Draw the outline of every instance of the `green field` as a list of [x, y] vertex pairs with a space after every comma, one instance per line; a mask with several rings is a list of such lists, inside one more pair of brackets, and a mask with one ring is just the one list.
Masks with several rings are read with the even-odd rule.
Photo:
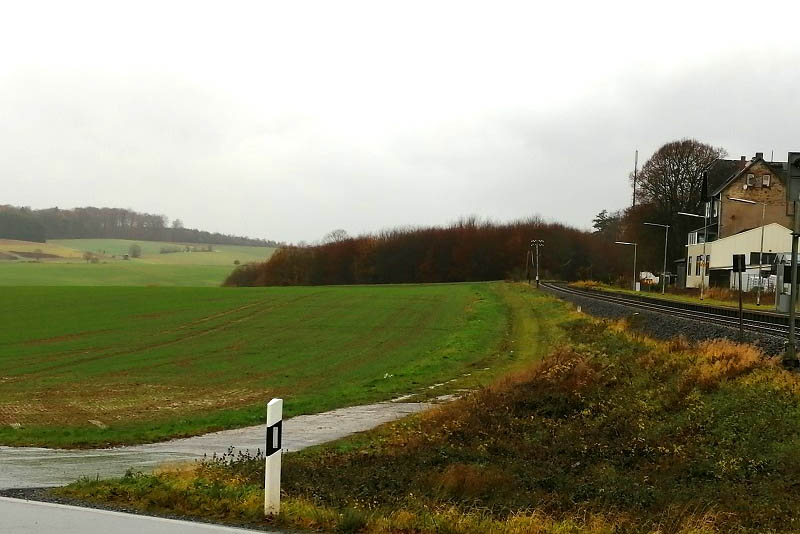
[[[79, 446], [151, 441], [262, 422], [264, 402], [274, 395], [285, 398], [287, 415], [319, 411], [423, 391], [430, 385], [456, 379], [449, 387], [470, 387], [526, 358], [525, 352], [509, 350], [504, 335], [514, 331], [510, 310], [514, 308], [507, 285], [501, 283], [398, 286], [257, 288], [102, 287], [8, 287], [3, 290], [4, 303], [0, 316], [0, 444]], [[531, 331], [514, 334], [537, 338], [532, 347], [548, 343], [548, 337]]]
[[[186, 245], [161, 242], [135, 241], [116, 239], [75, 239], [71, 240], [52, 240], [45, 243], [38, 243], [8, 240], [0, 240], [0, 286], [176, 286], [219, 286], [235, 267], [234, 262], [244, 263], [264, 261], [274, 252], [274, 248], [224, 245], [211, 245], [212, 251], [199, 251], [208, 245]], [[124, 260], [123, 256], [134, 243], [140, 246], [142, 253], [140, 258]], [[186, 246], [194, 247], [197, 251], [185, 251], [162, 254], [160, 249], [168, 247], [185, 249]], [[37, 261], [33, 258], [21, 257], [15, 260], [12, 252], [27, 254], [42, 254], [47, 255]], [[95, 264], [83, 260], [83, 252], [89, 252], [97, 256]]]
[[207, 246], [202, 244], [181, 244], [162, 242], [115, 239], [66, 239], [64, 240], [49, 240], [48, 243], [66, 248], [100, 255], [105, 259], [115, 256], [119, 257], [128, 253], [131, 245], [136, 244], [141, 248], [142, 256], [134, 261], [144, 263], [178, 265], [223, 265], [232, 267], [236, 259], [241, 263], [264, 261], [274, 252], [275, 248], [231, 245], [211, 245], [212, 252], [188, 252], [184, 251], [162, 254], [160, 249], [173, 247], [184, 248], [188, 246], [197, 249]]

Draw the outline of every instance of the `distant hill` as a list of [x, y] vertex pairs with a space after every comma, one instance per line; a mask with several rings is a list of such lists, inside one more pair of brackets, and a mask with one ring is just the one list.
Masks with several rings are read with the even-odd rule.
[[127, 209], [86, 207], [67, 210], [56, 208], [36, 210], [26, 207], [0, 205], [0, 239], [10, 239], [26, 241], [44, 242], [49, 239], [124, 239], [137, 240], [267, 247], [277, 247], [283, 244], [278, 242], [264, 239], [257, 239], [187, 228], [177, 219], [170, 225], [167, 216], [135, 212]]

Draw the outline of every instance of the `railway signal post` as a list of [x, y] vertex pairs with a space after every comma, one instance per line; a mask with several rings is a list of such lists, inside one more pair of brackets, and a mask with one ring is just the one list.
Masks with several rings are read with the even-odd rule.
[[264, 512], [265, 516], [277, 515], [280, 508], [280, 485], [281, 463], [282, 429], [282, 399], [272, 399], [267, 406], [267, 429], [265, 453], [265, 481]]
[[743, 330], [743, 314], [742, 291], [742, 272], [746, 272], [746, 262], [744, 254], [734, 254], [732, 263], [733, 267], [733, 272], [738, 273], [739, 301], [739, 341], [742, 342], [744, 337]]

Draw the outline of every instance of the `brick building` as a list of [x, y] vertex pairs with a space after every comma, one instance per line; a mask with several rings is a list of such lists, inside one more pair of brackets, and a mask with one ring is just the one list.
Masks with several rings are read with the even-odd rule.
[[[697, 287], [702, 283], [715, 285], [714, 281], [727, 284], [730, 260], [711, 254], [714, 241], [725, 239], [725, 255], [730, 254], [729, 248], [736, 242], [735, 248], [747, 247], [736, 252], [746, 254], [749, 262], [748, 270], [753, 269], [757, 276], [760, 267], [753, 250], [753, 233], [748, 231], [761, 227], [763, 210], [763, 224], [771, 229], [770, 233], [775, 233], [781, 243], [792, 224], [793, 215], [791, 198], [800, 190], [800, 183], [792, 183], [787, 162], [767, 162], [759, 151], [749, 162], [743, 155], [739, 160], [719, 159], [712, 163], [707, 170], [711, 200], [708, 204], [708, 225], [696, 229], [689, 233], [687, 241], [687, 255], [683, 267], [686, 271], [686, 287]], [[768, 268], [770, 259], [777, 250], [771, 250], [779, 243], [771, 243], [771, 247], [765, 247], [765, 252], [769, 251], [762, 259], [763, 267]], [[708, 238], [705, 260], [700, 252], [706, 234]], [[738, 199], [754, 202], [750, 203], [732, 199]], [[722, 248], [716, 247], [720, 254]]]

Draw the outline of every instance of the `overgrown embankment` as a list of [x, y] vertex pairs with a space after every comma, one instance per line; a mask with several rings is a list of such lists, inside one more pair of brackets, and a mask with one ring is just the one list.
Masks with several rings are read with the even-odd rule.
[[[284, 507], [272, 525], [368, 533], [677, 532], [791, 532], [800, 509], [795, 493], [800, 480], [800, 380], [751, 347], [718, 340], [692, 346], [684, 341], [660, 342], [629, 334], [625, 322], [604, 322], [576, 315], [561, 324], [568, 339], [542, 362], [449, 405], [348, 440], [284, 457]], [[83, 481], [63, 490], [66, 495], [158, 512], [168, 511], [232, 522], [260, 523], [264, 463], [259, 459], [232, 459], [202, 464], [194, 469], [151, 476], [133, 475], [114, 481]], [[553, 301], [539, 296], [532, 306]]]

